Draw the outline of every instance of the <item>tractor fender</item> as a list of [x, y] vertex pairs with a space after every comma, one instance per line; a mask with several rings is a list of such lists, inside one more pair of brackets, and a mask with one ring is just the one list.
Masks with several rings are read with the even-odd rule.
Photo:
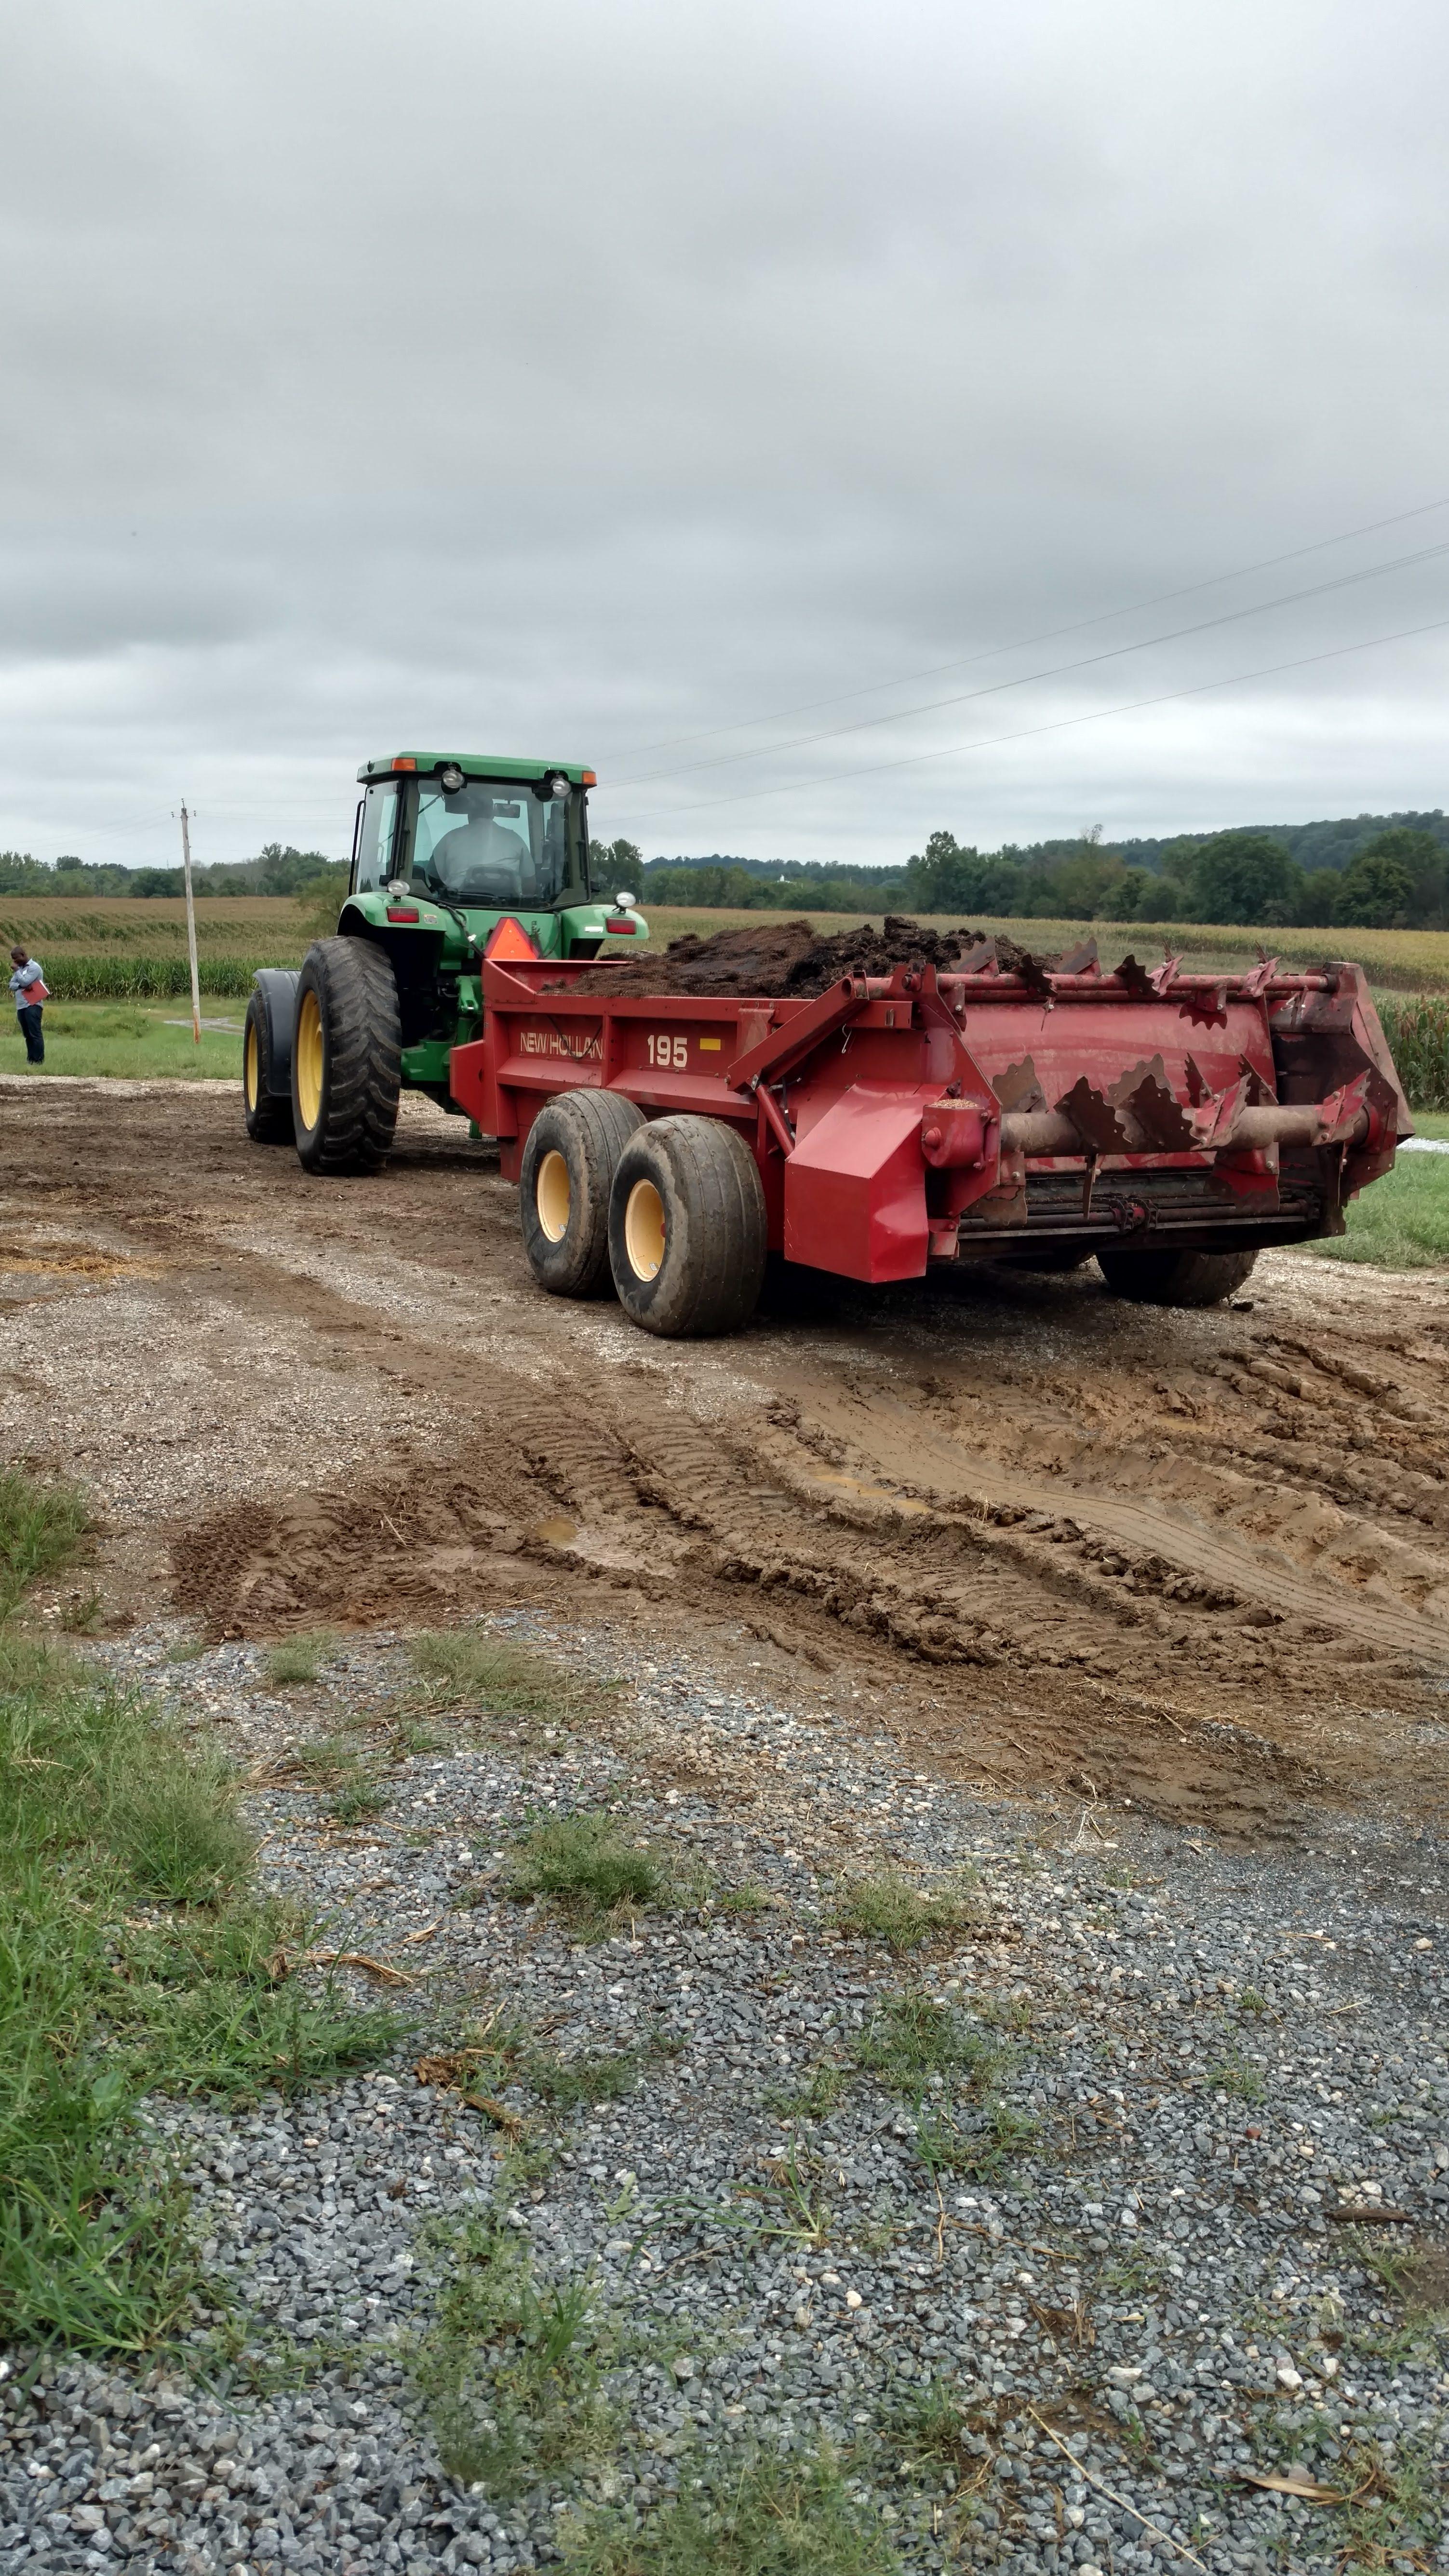
[[265, 1017], [267, 1041], [264, 1054], [270, 1093], [290, 1097], [293, 1043], [299, 970], [259, 969], [254, 976], [257, 1000]]

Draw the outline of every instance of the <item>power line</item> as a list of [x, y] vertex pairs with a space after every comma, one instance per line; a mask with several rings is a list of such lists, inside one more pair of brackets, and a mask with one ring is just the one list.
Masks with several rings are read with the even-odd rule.
[[1427, 548], [1265, 601], [1153, 636], [929, 702], [864, 719], [756, 750], [720, 755], [712, 759], [616, 782], [621, 788], [761, 758], [891, 724], [1076, 672], [1309, 600], [1448, 554], [1449, 540]]
[[765, 715], [623, 751], [619, 758], [643, 757], [748, 730], [894, 688], [912, 686], [954, 670], [968, 669], [980, 662], [1046, 642], [1161, 605], [1262, 572], [1449, 507], [1449, 495], [1438, 500], [1188, 585], [1048, 630], [1037, 633], [893, 679], [795, 705]]
[[[726, 806], [812, 787], [839, 785], [847, 780], [973, 752], [1084, 725], [1341, 658], [1390, 643], [1444, 631], [1449, 625], [1449, 618], [1240, 673], [999, 735], [865, 765], [827, 778], [816, 775], [763, 788], [745, 789], [720, 801]], [[667, 813], [718, 810], [716, 800], [690, 807], [662, 806], [652, 810]], [[625, 818], [636, 825], [649, 817], [627, 814]]]

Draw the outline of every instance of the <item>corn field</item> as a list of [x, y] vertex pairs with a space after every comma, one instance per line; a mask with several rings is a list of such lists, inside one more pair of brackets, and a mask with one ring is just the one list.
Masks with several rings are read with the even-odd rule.
[[[47, 986], [56, 1001], [186, 999], [191, 991], [187, 957], [116, 953], [109, 955], [54, 956], [43, 961]], [[274, 957], [212, 957], [200, 957], [197, 976], [201, 995], [216, 998], [244, 998], [251, 993], [256, 968], [278, 962]], [[300, 955], [285, 962], [300, 963]]]
[[1449, 1110], [1449, 998], [1431, 997], [1398, 1000], [1391, 996], [1381, 996], [1378, 1005], [1383, 1027], [1411, 1107], [1427, 1110]]
[[[184, 950], [167, 954], [128, 951], [119, 944], [107, 951], [65, 955], [63, 948], [41, 949], [48, 986], [57, 1001], [185, 999], [189, 994], [189, 970]], [[1411, 996], [1385, 992], [1380, 985], [1376, 999], [1386, 1034], [1411, 1105], [1419, 1109], [1449, 1110], [1449, 997], [1438, 995]], [[203, 953], [199, 961], [200, 994], [215, 999], [243, 1000], [251, 993], [255, 971], [260, 965], [299, 965], [308, 943], [308, 931], [289, 921], [288, 931], [266, 956]], [[654, 944], [661, 944], [660, 931], [674, 928], [673, 916], [667, 924], [656, 922]], [[752, 915], [720, 916], [721, 920], [750, 920]]]

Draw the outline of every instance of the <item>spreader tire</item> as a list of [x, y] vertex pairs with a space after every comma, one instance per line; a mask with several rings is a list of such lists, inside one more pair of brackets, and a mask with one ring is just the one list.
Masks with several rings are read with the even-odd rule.
[[739, 1329], [755, 1308], [766, 1268], [767, 1222], [763, 1189], [753, 1155], [741, 1136], [721, 1120], [683, 1114], [656, 1120], [635, 1134], [620, 1156], [611, 1194], [608, 1232], [611, 1269], [619, 1298], [631, 1320], [657, 1335], [698, 1338]]
[[243, 1094], [246, 1132], [251, 1141], [261, 1144], [290, 1143], [293, 1138], [293, 1118], [289, 1091], [273, 1089], [276, 1067], [271, 1016], [261, 995], [255, 991], [248, 1000], [244, 1028]]
[[1147, 1252], [1110, 1249], [1099, 1251], [1096, 1258], [1110, 1291], [1135, 1301], [1185, 1308], [1206, 1308], [1223, 1302], [1244, 1287], [1256, 1260], [1255, 1250], [1215, 1253], [1200, 1251], [1169, 1251]]
[[615, 1171], [625, 1147], [645, 1123], [643, 1111], [617, 1093], [576, 1090], [547, 1103], [533, 1122], [524, 1150], [520, 1186], [520, 1217], [525, 1252], [536, 1281], [551, 1293], [580, 1299], [610, 1288], [609, 1205]]
[[393, 1143], [401, 1085], [401, 1033], [396, 985], [390, 961], [381, 950], [358, 938], [335, 936], [319, 941], [308, 951], [298, 981], [291, 1075], [293, 1125], [299, 1159], [311, 1174], [337, 1176], [371, 1172], [383, 1163]]

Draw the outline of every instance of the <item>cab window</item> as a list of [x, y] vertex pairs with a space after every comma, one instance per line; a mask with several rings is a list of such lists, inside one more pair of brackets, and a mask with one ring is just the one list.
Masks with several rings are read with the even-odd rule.
[[372, 784], [366, 791], [358, 851], [355, 891], [377, 890], [385, 887], [392, 875], [399, 796], [398, 784], [394, 779]]

